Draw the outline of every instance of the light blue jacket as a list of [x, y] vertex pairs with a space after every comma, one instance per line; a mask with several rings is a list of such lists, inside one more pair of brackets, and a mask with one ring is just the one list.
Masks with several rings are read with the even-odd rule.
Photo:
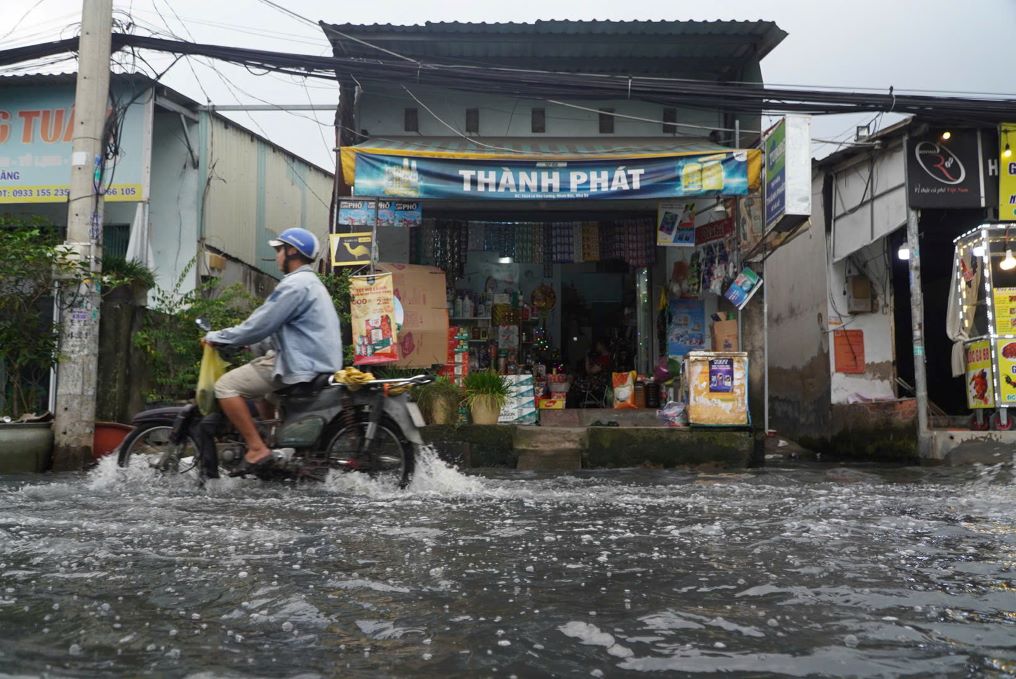
[[309, 265], [305, 265], [286, 275], [264, 303], [240, 325], [206, 334], [205, 340], [217, 344], [240, 346], [251, 345], [271, 336], [277, 351], [275, 366], [275, 377], [286, 385], [309, 381], [319, 374], [333, 372], [342, 369], [342, 347], [339, 319], [327, 289]]

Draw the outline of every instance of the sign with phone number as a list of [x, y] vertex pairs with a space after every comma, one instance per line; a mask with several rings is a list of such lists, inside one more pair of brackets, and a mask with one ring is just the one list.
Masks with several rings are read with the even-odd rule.
[[[67, 202], [69, 195], [69, 186], [20, 186], [16, 188], [0, 188], [0, 204], [25, 203]], [[139, 201], [142, 194], [142, 186], [138, 184], [118, 184], [110, 187], [105, 191], [104, 200], [108, 202], [127, 201]]]

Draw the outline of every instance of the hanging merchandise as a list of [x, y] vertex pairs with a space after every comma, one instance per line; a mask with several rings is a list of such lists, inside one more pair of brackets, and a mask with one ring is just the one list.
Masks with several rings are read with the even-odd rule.
[[556, 223], [552, 225], [552, 260], [556, 263], [569, 263], [573, 261], [574, 251], [573, 235], [574, 231], [571, 223]]
[[545, 261], [545, 254], [544, 249], [545, 245], [544, 238], [544, 228], [542, 224], [533, 224], [529, 226], [530, 234], [530, 238], [532, 242], [532, 257], [531, 262], [535, 264], [543, 264]]
[[596, 222], [587, 222], [582, 225], [582, 259], [585, 261], [600, 261], [600, 244], [599, 227]]
[[468, 241], [467, 250], [472, 252], [479, 251], [486, 251], [485, 244], [486, 224], [482, 222], [469, 222], [468, 227]]
[[685, 296], [691, 298], [701, 298], [702, 291], [701, 284], [701, 274], [702, 270], [700, 253], [697, 249], [691, 256], [688, 266], [686, 294]]

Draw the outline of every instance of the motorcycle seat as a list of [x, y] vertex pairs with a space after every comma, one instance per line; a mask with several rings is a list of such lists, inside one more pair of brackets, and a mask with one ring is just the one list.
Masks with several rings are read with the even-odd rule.
[[280, 389], [276, 390], [275, 394], [286, 396], [310, 395], [318, 392], [328, 386], [329, 379], [334, 373], [321, 373], [310, 381], [293, 384]]

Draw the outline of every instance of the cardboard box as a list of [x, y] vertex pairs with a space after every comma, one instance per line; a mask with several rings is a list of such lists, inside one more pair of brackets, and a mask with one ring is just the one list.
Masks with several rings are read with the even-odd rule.
[[712, 323], [711, 329], [712, 351], [736, 352], [739, 351], [738, 333], [738, 324], [737, 320], [725, 320]]
[[404, 317], [402, 328], [399, 332], [400, 359], [394, 364], [401, 367], [429, 368], [435, 364], [446, 364], [449, 336], [449, 330], [445, 282], [445, 273], [437, 267], [391, 263], [378, 263], [377, 271], [392, 273], [395, 292], [403, 307]]
[[538, 401], [538, 405], [539, 409], [548, 409], [559, 410], [565, 408], [565, 399], [541, 398]]

